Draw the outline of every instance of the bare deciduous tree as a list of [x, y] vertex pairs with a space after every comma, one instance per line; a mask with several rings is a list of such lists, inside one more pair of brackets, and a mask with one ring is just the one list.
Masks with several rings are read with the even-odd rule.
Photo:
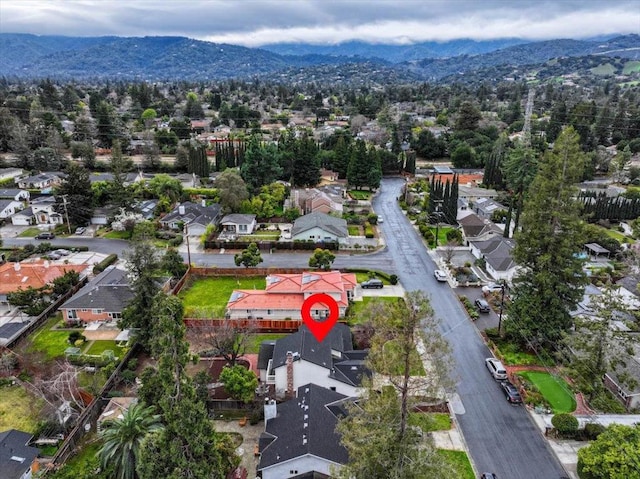
[[256, 331], [255, 321], [249, 320], [240, 323], [235, 320], [224, 319], [217, 322], [215, 326], [207, 325], [193, 328], [192, 340], [191, 342], [196, 344], [198, 348], [204, 348], [213, 349], [217, 356], [223, 357], [230, 366], [234, 366], [239, 358], [245, 354], [252, 334]]

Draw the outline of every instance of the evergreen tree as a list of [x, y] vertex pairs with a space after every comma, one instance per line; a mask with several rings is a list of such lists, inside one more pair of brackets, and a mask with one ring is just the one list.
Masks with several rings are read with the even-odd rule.
[[534, 151], [519, 141], [513, 150], [510, 151], [504, 162], [502, 173], [506, 181], [506, 184], [510, 194], [510, 203], [506, 221], [504, 236], [509, 237], [511, 225], [513, 210], [515, 210], [515, 217], [513, 231], [517, 231], [519, 226], [520, 216], [523, 209], [523, 202], [526, 194], [536, 174], [537, 168], [537, 159]]
[[366, 145], [363, 140], [357, 140], [352, 147], [347, 173], [347, 180], [350, 188], [360, 189], [368, 184], [368, 177], [371, 166], [369, 162], [369, 158]]
[[80, 226], [84, 226], [88, 224], [91, 218], [93, 211], [93, 191], [91, 187], [88, 170], [81, 166], [71, 162], [66, 169], [67, 179], [55, 190], [56, 202], [56, 211], [64, 216], [69, 222], [69, 228], [73, 225]]
[[189, 155], [187, 173], [193, 173], [202, 178], [208, 178], [210, 173], [209, 168], [209, 162], [206, 153], [206, 147], [204, 144], [195, 142], [190, 142], [189, 147]]
[[334, 151], [335, 152], [334, 161], [332, 166], [332, 170], [337, 173], [339, 179], [346, 179], [350, 155], [349, 144], [346, 139], [345, 135], [340, 135], [336, 143]]
[[506, 158], [509, 152], [508, 139], [507, 135], [503, 133], [495, 143], [492, 151], [485, 165], [483, 180], [483, 184], [488, 188], [494, 188], [500, 190], [504, 189], [505, 183], [503, 178], [502, 169]]
[[295, 140], [292, 170], [292, 184], [297, 187], [315, 187], [321, 180], [320, 166], [317, 157], [318, 148], [312, 136], [305, 134], [300, 139]]
[[133, 164], [129, 158], [125, 158], [122, 153], [120, 141], [116, 140], [113, 143], [110, 163], [109, 164], [113, 179], [110, 183], [110, 196], [114, 205], [120, 207], [130, 207], [131, 202], [129, 193], [125, 183], [127, 179], [126, 174], [131, 168]]
[[271, 144], [267, 145], [261, 145], [257, 136], [254, 136], [249, 140], [247, 149], [244, 155], [244, 160], [240, 169], [240, 173], [243, 179], [249, 188], [254, 191], [258, 190], [263, 186], [272, 183], [278, 179], [282, 173], [282, 169], [280, 165], [280, 153], [276, 145]]
[[586, 278], [582, 268], [582, 261], [578, 256], [582, 243], [583, 226], [575, 183], [580, 180], [584, 163], [584, 155], [579, 148], [579, 135], [570, 127], [566, 127], [556, 141], [553, 150], [547, 153], [541, 161], [524, 206], [521, 231], [515, 232], [516, 245], [513, 251], [513, 258], [523, 271], [514, 280], [514, 297], [509, 309], [509, 319], [506, 323], [507, 331], [528, 347], [549, 346], [555, 347], [557, 342], [572, 325], [571, 313], [581, 299]]

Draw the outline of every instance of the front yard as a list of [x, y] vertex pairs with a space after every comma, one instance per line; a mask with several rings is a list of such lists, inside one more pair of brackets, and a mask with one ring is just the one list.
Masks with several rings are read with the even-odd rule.
[[345, 318], [350, 326], [364, 322], [364, 318], [362, 316], [363, 312], [374, 299], [384, 302], [394, 302], [398, 301], [399, 297], [373, 297], [367, 296], [363, 297], [362, 301], [355, 301], [351, 303], [347, 311]]
[[565, 380], [555, 375], [540, 371], [524, 371], [517, 374], [533, 385], [551, 407], [554, 414], [563, 413], [572, 413], [576, 408], [576, 401], [573, 393]]
[[234, 289], [249, 289], [264, 290], [266, 287], [266, 281], [264, 277], [260, 276], [255, 277], [221, 277], [195, 278], [192, 283], [183, 289], [179, 294], [185, 308], [185, 317], [206, 318], [223, 318], [226, 306]]

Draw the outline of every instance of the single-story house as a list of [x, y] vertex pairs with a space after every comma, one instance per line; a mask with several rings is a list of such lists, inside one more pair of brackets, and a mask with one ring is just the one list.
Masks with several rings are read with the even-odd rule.
[[491, 219], [495, 211], [507, 210], [508, 208], [494, 200], [490, 198], [478, 198], [473, 204], [473, 211], [480, 217], [486, 219]]
[[0, 199], [0, 219], [7, 218], [15, 214], [15, 213], [23, 208], [23, 203], [12, 199]]
[[[631, 410], [640, 408], [640, 347], [634, 345], [634, 354], [626, 358], [624, 366], [620, 365], [604, 375], [604, 384], [623, 404], [627, 410]], [[626, 354], [626, 353], [620, 350], [620, 354]]]
[[12, 199], [16, 201], [30, 201], [30, 194], [28, 190], [13, 188], [9, 189], [0, 189], [0, 199]]
[[505, 238], [501, 236], [497, 236], [491, 239], [483, 241], [474, 241], [470, 242], [470, 250], [474, 257], [485, 259], [487, 272], [496, 280], [505, 280], [510, 282], [513, 278], [517, 270], [517, 266], [513, 258], [512, 253], [515, 244], [514, 240]]
[[209, 224], [216, 225], [219, 223], [221, 215], [221, 208], [219, 204], [205, 205], [204, 201], [200, 204], [195, 203], [188, 201], [180, 204], [160, 220], [161, 225], [165, 228], [176, 230], [181, 230], [181, 225], [187, 225], [188, 236], [199, 236], [205, 233]]
[[60, 307], [64, 320], [70, 323], [80, 321], [87, 323], [95, 321], [112, 321], [121, 319], [123, 310], [134, 295], [126, 272], [113, 266], [109, 266], [75, 294]]
[[343, 244], [347, 242], [348, 238], [348, 234], [347, 221], [324, 213], [316, 212], [299, 217], [295, 220], [291, 232], [293, 240], [321, 242], [326, 241], [337, 242]]
[[265, 404], [265, 430], [259, 437], [259, 461], [257, 469], [262, 479], [301, 478], [330, 478], [332, 472], [348, 461], [348, 454], [346, 448], [340, 444], [340, 437], [336, 430], [338, 418], [346, 416], [345, 402], [350, 400], [346, 395], [309, 383], [298, 388], [297, 398], [276, 405], [274, 401]]
[[40, 453], [40, 449], [28, 445], [33, 438], [32, 434], [14, 429], [11, 429], [6, 431], [0, 432], [0, 469], [3, 479], [31, 479], [39, 469], [39, 464], [36, 460]]
[[223, 235], [249, 235], [253, 233], [256, 227], [256, 215], [250, 214], [230, 214], [223, 217], [220, 223]]
[[51, 283], [56, 278], [63, 275], [68, 271], [72, 270], [78, 272], [82, 279], [88, 272], [91, 265], [85, 264], [53, 264], [47, 261], [41, 260], [40, 261], [16, 263], [12, 262], [8, 262], [0, 265], [0, 304], [7, 303], [7, 295], [18, 290], [19, 288], [26, 289], [29, 287], [36, 289]]
[[258, 369], [262, 383], [274, 385], [276, 396], [281, 397], [286, 396], [291, 397], [299, 387], [309, 382], [349, 396], [359, 396], [363, 378], [372, 374], [365, 365], [368, 350], [353, 350], [351, 331], [346, 324], [336, 323], [322, 342], [318, 342], [306, 325], [302, 325], [297, 332], [276, 340], [270, 356], [268, 350], [259, 350], [265, 356], [257, 358], [260, 364], [266, 363], [266, 369]]
[[29, 226], [35, 224], [35, 217], [33, 211], [31, 207], [28, 207], [15, 213], [11, 217], [11, 221], [14, 226]]
[[6, 180], [9, 179], [15, 179], [20, 177], [23, 176], [24, 172], [21, 168], [0, 168], [0, 181]]
[[[288, 318], [301, 320], [301, 308], [306, 298], [314, 294], [325, 293], [337, 301], [340, 317], [344, 317], [349, 301], [353, 299], [357, 281], [355, 273], [342, 273], [338, 271], [319, 271], [294, 274], [273, 274], [266, 277], [266, 290], [234, 290], [226, 306], [226, 317], [233, 319], [266, 319], [279, 320]], [[319, 302], [311, 311], [312, 316], [319, 319], [327, 317], [328, 309]]]
[[457, 221], [462, 230], [464, 244], [468, 245], [473, 241], [484, 241], [503, 234], [503, 232], [499, 227], [489, 220], [479, 217], [475, 212], [464, 216]]
[[24, 189], [35, 189], [40, 190], [41, 193], [50, 193], [54, 187], [60, 185], [67, 175], [59, 172], [45, 172], [30, 176], [19, 180], [18, 183], [19, 188]]

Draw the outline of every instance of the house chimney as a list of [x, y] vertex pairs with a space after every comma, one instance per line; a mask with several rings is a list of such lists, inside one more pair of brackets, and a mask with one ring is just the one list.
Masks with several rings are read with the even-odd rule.
[[180, 204], [182, 205], [179, 205], [178, 210], [179, 214], [183, 216], [184, 214], [185, 216], [185, 209], [184, 205]]
[[286, 355], [286, 371], [287, 385], [286, 394], [287, 398], [294, 398], [294, 389], [293, 366], [293, 353], [289, 350]]
[[264, 414], [265, 424], [270, 419], [274, 419], [277, 415], [277, 410], [276, 401], [273, 399], [265, 399], [264, 410]]

